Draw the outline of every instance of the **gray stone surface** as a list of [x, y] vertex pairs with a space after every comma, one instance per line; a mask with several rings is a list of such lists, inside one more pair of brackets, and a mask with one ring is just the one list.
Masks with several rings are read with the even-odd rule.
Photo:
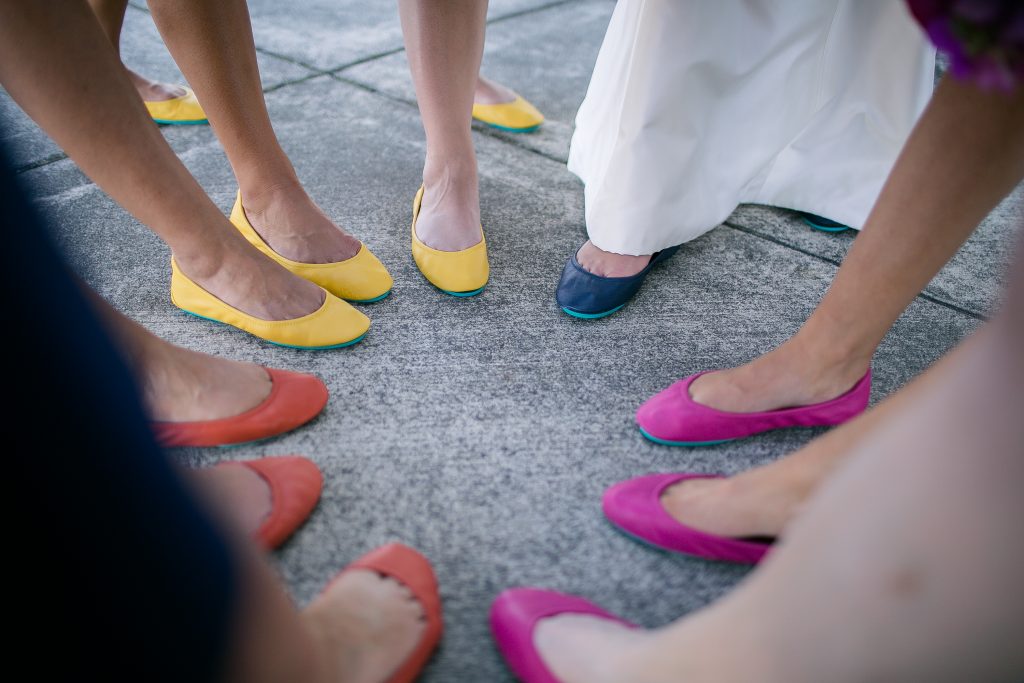
[[[926, 288], [927, 294], [980, 315], [990, 314], [1002, 288], [1006, 268], [1013, 254], [1015, 243], [1014, 236], [1024, 224], [1024, 185], [1020, 185], [982, 223], [959, 251]], [[796, 213], [778, 208], [754, 205], [743, 205], [726, 222], [815, 254], [836, 263], [841, 262], [857, 233], [853, 231], [837, 234], [827, 233], [809, 228]]]
[[[559, 4], [540, 11], [489, 24], [481, 72], [487, 77], [507, 85], [523, 95], [545, 114], [545, 124], [536, 131], [524, 134], [508, 133], [475, 121], [474, 127], [481, 132], [507, 139], [556, 159], [566, 160], [577, 108], [586, 94], [593, 66], [615, 3], [597, 2]], [[401, 52], [340, 71], [338, 76], [367, 86], [410, 103], [416, 102], [405, 53]], [[573, 39], [566, 40], [566, 32], [571, 32]]]
[[[394, 2], [366, 2], [362, 0], [304, 0], [301, 12], [296, 12], [294, 5], [273, 0], [253, 0], [249, 5], [257, 45], [261, 48], [296, 60], [319, 69], [332, 70], [350, 63], [402, 47], [402, 36]], [[493, 20], [551, 4], [558, 4], [567, 0], [493, 0], [489, 3], [488, 18]]]
[[[414, 105], [323, 75], [269, 92], [267, 100], [280, 138], [310, 193], [331, 216], [368, 243], [396, 277], [393, 297], [364, 309], [374, 322], [367, 340], [347, 350], [308, 352], [272, 347], [232, 329], [188, 317], [170, 305], [168, 251], [163, 244], [85, 179], [70, 161], [59, 161], [21, 174], [35, 202], [51, 220], [55, 235], [77, 270], [115, 306], [168, 340], [194, 349], [320, 375], [332, 393], [326, 411], [309, 426], [269, 442], [229, 450], [180, 449], [174, 455], [192, 466], [269, 454], [304, 453], [326, 473], [323, 501], [308, 523], [274, 558], [297, 600], [307, 602], [341, 566], [376, 545], [397, 539], [419, 547], [434, 561], [442, 586], [447, 625], [444, 643], [423, 681], [511, 681], [487, 634], [488, 603], [506, 586], [532, 584], [580, 593], [643, 625], [657, 626], [717, 599], [747, 573], [742, 568], [653, 552], [615, 533], [599, 514], [602, 489], [619, 480], [656, 471], [735, 472], [786, 454], [820, 432], [789, 430], [718, 447], [687, 450], [658, 447], [641, 439], [632, 420], [637, 404], [675, 379], [696, 370], [733, 365], [771, 348], [796, 330], [824, 292], [849, 239], [807, 233], [783, 211], [742, 208], [730, 222], [693, 242], [652, 275], [641, 294], [619, 314], [594, 323], [572, 319], [559, 312], [552, 295], [565, 257], [584, 239], [582, 189], [561, 163], [531, 149], [530, 138], [477, 133], [483, 216], [491, 256], [492, 280], [483, 296], [461, 301], [439, 293], [417, 272], [408, 252], [411, 199], [419, 183], [424, 138]], [[592, 60], [610, 5], [603, 0], [536, 11], [492, 25], [488, 67], [539, 102], [553, 120], [569, 124], [587, 83], [579, 68], [558, 64], [558, 51], [540, 44], [576, 17], [585, 33], [562, 54]], [[898, 321], [876, 354], [874, 402], [911, 379], [981, 323], [976, 316], [919, 298]], [[976, 310], [989, 310], [996, 288], [984, 275], [1005, 259], [1010, 239], [1009, 216], [1000, 212], [937, 281], [944, 297]], [[217, 204], [228, 211], [236, 189], [230, 168], [209, 127], [163, 128], [166, 137]], [[256, 2], [253, 16], [274, 17], [281, 31], [299, 34], [310, 24], [326, 24], [335, 3], [311, 3], [308, 11], [271, 14], [270, 3]], [[386, 90], [398, 82], [395, 57], [351, 71]], [[531, 75], [528, 61], [512, 63], [516, 41], [554, 73], [551, 81]], [[360, 19], [373, 32], [376, 8]]]
[[[171, 83], [183, 83], [184, 79], [170, 54], [163, 45], [162, 40], [149, 12], [130, 5], [126, 14], [124, 26], [122, 31], [121, 48], [122, 59], [128, 67], [151, 79]], [[309, 69], [289, 61], [274, 57], [264, 52], [258, 52], [257, 57], [264, 89], [314, 73]]]
[[[186, 82], [163, 43], [148, 11], [135, 5], [128, 5], [121, 38], [121, 56], [128, 67], [153, 80], [178, 84]], [[17, 168], [24, 168], [63, 156], [62, 151], [28, 116], [24, 114], [6, 91], [0, 88], [0, 139], [8, 150]], [[316, 72], [289, 61], [261, 52], [257, 54], [263, 88], [273, 88]]]

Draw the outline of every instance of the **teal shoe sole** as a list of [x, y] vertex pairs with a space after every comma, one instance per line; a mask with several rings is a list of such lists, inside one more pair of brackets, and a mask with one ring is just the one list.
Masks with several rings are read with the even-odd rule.
[[482, 123], [490, 127], [507, 132], [514, 133], [528, 133], [538, 130], [541, 124], [538, 124], [534, 126], [525, 128], [518, 128], [508, 127], [476, 119]]
[[620, 527], [605, 516], [604, 518], [607, 524], [613, 529], [621, 535], [630, 540], [638, 543], [650, 549], [661, 553], [678, 556], [692, 557], [696, 556], [671, 550], [655, 544]]
[[374, 303], [382, 300], [386, 298], [391, 294], [392, 290], [388, 290], [388, 291], [381, 295], [373, 298], [361, 300], [356, 300], [346, 299], [349, 303], [360, 304], [365, 304]]
[[153, 119], [154, 122], [164, 125], [203, 125], [208, 124], [208, 119], [185, 121], [180, 121], [157, 119]]
[[848, 226], [843, 225], [837, 226], [827, 226], [819, 224], [804, 216], [802, 219], [805, 224], [818, 231], [830, 233], [837, 233], [844, 232], [852, 229]]
[[578, 312], [562, 306], [562, 311], [566, 314], [579, 319], [592, 320], [602, 318], [611, 315], [624, 307], [626, 303], [624, 303], [610, 310], [594, 314]]
[[442, 292], [451, 296], [461, 298], [466, 298], [470, 297], [475, 296], [483, 292], [486, 286], [486, 285], [475, 290], [462, 292], [457, 292], [453, 291], [445, 290], [437, 288]]
[[[327, 350], [348, 347], [358, 343], [364, 339], [367, 333], [363, 334], [352, 340], [340, 344], [323, 346], [302, 346], [280, 343], [269, 340], [263, 339], [265, 341], [276, 346], [302, 350]], [[226, 323], [180, 308], [185, 314], [222, 325], [226, 325]], [[245, 332], [243, 329], [239, 331]]]
[[644, 437], [653, 442], [662, 445], [680, 447], [699, 447], [716, 445], [736, 440], [734, 439], [728, 439], [698, 442], [676, 441], [672, 441], [658, 438], [653, 436], [647, 432], [640, 426], [639, 430]]

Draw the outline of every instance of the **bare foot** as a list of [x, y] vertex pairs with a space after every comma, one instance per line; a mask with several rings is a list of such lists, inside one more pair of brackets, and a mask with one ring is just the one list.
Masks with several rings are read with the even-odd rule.
[[141, 385], [144, 401], [153, 420], [171, 422], [202, 421], [231, 417], [246, 412], [263, 402], [271, 392], [272, 382], [266, 371], [260, 366], [234, 361], [196, 352], [156, 340], [147, 343], [147, 348], [138, 355], [137, 372]]
[[428, 247], [443, 251], [460, 251], [480, 243], [483, 238], [481, 229], [476, 166], [472, 150], [468, 150], [468, 157], [464, 154], [461, 161], [447, 164], [433, 164], [429, 158], [424, 170], [424, 194], [420, 211], [416, 223], [416, 235]]
[[624, 681], [639, 681], [641, 669], [636, 668], [641, 660], [637, 655], [646, 648], [650, 640], [650, 634], [644, 630], [628, 628], [621, 624], [589, 615], [566, 614], [543, 619], [534, 631], [534, 644], [548, 669], [563, 683], [620, 683]]
[[227, 463], [218, 466], [188, 471], [195, 482], [207, 492], [209, 500], [220, 507], [225, 514], [243, 531], [250, 537], [256, 533], [263, 521], [271, 513], [272, 501], [270, 489], [266, 482], [257, 472], [239, 463]]
[[709, 533], [732, 538], [778, 537], [803, 504], [809, 494], [808, 487], [772, 475], [766, 468], [758, 468], [727, 479], [689, 479], [669, 487], [662, 495], [661, 501], [664, 508], [673, 518], [689, 527]]
[[128, 76], [143, 100], [152, 102], [169, 100], [185, 95], [186, 91], [180, 86], [153, 81], [127, 68]]
[[301, 185], [294, 183], [248, 194], [243, 191], [242, 204], [250, 223], [275, 252], [291, 260], [306, 263], [332, 263], [346, 260], [356, 255], [360, 248], [360, 241], [337, 226], [309, 197]]
[[399, 667], [415, 648], [425, 630], [425, 616], [422, 606], [407, 587], [397, 581], [368, 570], [357, 569], [345, 572], [305, 609], [303, 617], [319, 647], [323, 673], [318, 680], [327, 683], [382, 683]]
[[479, 75], [474, 93], [474, 104], [490, 105], [510, 103], [516, 99], [515, 92], [501, 84], [487, 79]]
[[776, 349], [742, 366], [703, 375], [690, 385], [690, 396], [698, 403], [725, 411], [742, 413], [766, 411], [813, 404], [835, 398], [850, 390], [864, 375], [871, 359], [845, 358], [840, 354], [838, 359], [816, 360], [822, 356], [807, 350], [795, 336]]
[[597, 247], [588, 240], [580, 249], [577, 255], [577, 260], [586, 271], [601, 277], [629, 277], [642, 271], [649, 263], [652, 255], [636, 256], [618, 254], [604, 251]]
[[316, 311], [322, 306], [325, 298], [324, 292], [316, 285], [294, 275], [251, 246], [231, 227], [238, 240], [225, 250], [219, 263], [211, 262], [206, 254], [200, 254], [193, 262], [182, 256], [176, 255], [179, 267], [184, 274], [209, 293], [231, 306], [259, 319], [275, 321], [299, 318]]

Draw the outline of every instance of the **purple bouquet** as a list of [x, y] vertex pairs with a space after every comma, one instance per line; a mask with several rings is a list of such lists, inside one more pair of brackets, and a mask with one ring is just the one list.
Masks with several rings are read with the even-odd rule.
[[1009, 91], [1020, 85], [1024, 78], [1024, 3], [1020, 0], [907, 0], [912, 12], [938, 50], [947, 54], [950, 60], [949, 72], [955, 77], [973, 81], [983, 88]]

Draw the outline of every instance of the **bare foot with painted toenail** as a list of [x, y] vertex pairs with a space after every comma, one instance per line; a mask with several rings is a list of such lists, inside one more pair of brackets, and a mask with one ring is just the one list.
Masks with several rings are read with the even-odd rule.
[[356, 569], [346, 571], [304, 610], [302, 617], [317, 645], [320, 674], [315, 680], [325, 683], [383, 683], [402, 665], [418, 644], [426, 627], [426, 617], [422, 605], [404, 584], [370, 570]]

